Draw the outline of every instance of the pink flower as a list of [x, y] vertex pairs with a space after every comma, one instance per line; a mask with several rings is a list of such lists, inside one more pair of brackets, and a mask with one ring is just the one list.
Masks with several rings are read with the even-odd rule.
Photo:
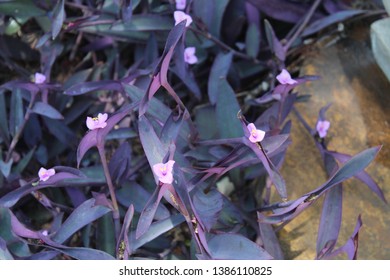
[[100, 113], [99, 112], [98, 117], [91, 118], [93, 117], [87, 117], [86, 124], [89, 129], [92, 130], [106, 127], [107, 124], [106, 121], [108, 117], [107, 113], [102, 114]]
[[176, 9], [180, 10], [184, 10], [186, 6], [186, 0], [176, 0]]
[[188, 27], [192, 22], [193, 21], [191, 16], [181, 11], [175, 11], [174, 13], [175, 25], [176, 25], [183, 21], [183, 20], [187, 20], [186, 23], [186, 27]]
[[285, 69], [283, 69], [280, 74], [276, 76], [276, 78], [281, 84], [285, 85], [287, 84], [292, 85], [297, 83], [297, 81], [291, 78], [291, 76], [289, 72]]
[[249, 130], [250, 134], [249, 140], [253, 143], [259, 142], [263, 140], [265, 135], [265, 132], [261, 130], [258, 130], [254, 124], [253, 123], [249, 123], [247, 126], [248, 130]]
[[37, 72], [36, 74], [35, 72], [34, 79], [34, 83], [37, 84], [43, 84], [46, 80], [46, 76], [43, 74]]
[[321, 120], [317, 122], [316, 129], [320, 137], [320, 138], [324, 138], [327, 134], [327, 130], [328, 130], [330, 126], [330, 122], [325, 120], [323, 121], [322, 122]]
[[189, 64], [194, 64], [198, 62], [198, 59], [196, 55], [195, 56], [196, 48], [194, 47], [186, 47], [184, 51], [184, 61]]
[[42, 167], [39, 170], [38, 174], [40, 181], [46, 181], [52, 176], [55, 174], [55, 170], [53, 169], [48, 169], [48, 170]]
[[153, 169], [154, 174], [158, 177], [159, 181], [163, 183], [170, 184], [173, 182], [173, 176], [172, 172], [173, 170], [173, 166], [175, 162], [174, 160], [170, 160], [166, 163], [160, 163], [153, 165], [152, 169]]

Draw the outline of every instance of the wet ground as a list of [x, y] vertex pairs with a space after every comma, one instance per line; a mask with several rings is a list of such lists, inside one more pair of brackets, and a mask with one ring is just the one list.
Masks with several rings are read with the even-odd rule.
[[[373, 163], [366, 169], [382, 189], [387, 200], [390, 201], [390, 83], [375, 62], [371, 51], [368, 25], [355, 27], [346, 36], [330, 46], [317, 45], [305, 54], [304, 62], [301, 68], [301, 75], [320, 75], [322, 79], [302, 86], [297, 90], [302, 94], [311, 94], [310, 100], [305, 103], [299, 103], [296, 107], [310, 125], [314, 127], [319, 109], [331, 101], [332, 105], [326, 114], [332, 125], [328, 132], [328, 149], [349, 154], [355, 154], [371, 146], [383, 145], [379, 155]], [[363, 225], [359, 235], [358, 259], [390, 259], [390, 206], [382, 202], [366, 185], [355, 179], [350, 179], [343, 184], [344, 191], [342, 227], [338, 245], [344, 244], [354, 229], [358, 215], [362, 214]], [[327, 179], [319, 153], [306, 131], [293, 114], [290, 115], [293, 120], [292, 139], [293, 143], [288, 152], [282, 173], [288, 185], [290, 198], [294, 199], [320, 185]], [[284, 248], [286, 252], [286, 258], [301, 259], [315, 259], [315, 253], [317, 233], [322, 203], [321, 199], [285, 227], [281, 234], [281, 239], [286, 241]]]

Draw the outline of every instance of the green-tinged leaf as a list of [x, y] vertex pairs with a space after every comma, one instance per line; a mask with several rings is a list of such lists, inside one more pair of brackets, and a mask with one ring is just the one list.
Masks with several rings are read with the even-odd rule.
[[198, 129], [200, 137], [200, 139], [206, 140], [207, 139], [213, 139], [217, 138], [218, 131], [218, 127], [217, 125], [215, 107], [210, 105], [207, 106], [196, 108], [196, 114], [195, 119], [196, 125]]
[[33, 112], [47, 117], [53, 119], [62, 119], [64, 118], [59, 111], [50, 105], [46, 103], [42, 102], [36, 102], [31, 110]]
[[8, 120], [7, 115], [5, 99], [4, 90], [0, 89], [0, 137], [7, 143], [9, 143], [9, 132], [7, 120]]
[[195, 15], [201, 19], [203, 23], [207, 26], [209, 32], [216, 37], [219, 38], [220, 34], [223, 16], [226, 8], [230, 0], [220, 0], [216, 1], [202, 0], [197, 0], [193, 2], [193, 7]]
[[226, 80], [220, 80], [218, 84], [218, 101], [216, 105], [216, 111], [217, 125], [219, 132], [219, 136], [222, 138], [233, 138], [242, 136], [242, 128], [239, 119], [237, 118], [237, 114], [240, 110], [240, 108], [236, 98], [233, 90], [230, 86]]
[[[132, 203], [137, 212], [141, 212], [152, 195], [141, 186], [134, 181], [128, 182], [126, 180], [121, 188], [116, 191], [118, 202], [127, 207], [129, 207]], [[156, 220], [160, 220], [167, 219], [170, 215], [169, 211], [163, 204], [159, 204], [156, 213], [154, 217]]]
[[97, 249], [105, 252], [113, 256], [115, 256], [115, 236], [114, 225], [112, 215], [111, 213], [107, 213], [100, 218], [97, 223], [97, 227], [96, 231], [97, 237]]
[[151, 168], [154, 164], [161, 163], [168, 151], [168, 149], [165, 149], [155, 131], [153, 127], [146, 116], [141, 116], [139, 119], [139, 133], [141, 142], [145, 153]]
[[208, 241], [208, 245], [211, 255], [213, 259], [220, 259], [251, 260], [268, 260], [273, 258], [270, 254], [258, 245], [245, 237], [241, 235], [235, 234], [218, 234], [211, 237]]
[[33, 156], [35, 151], [35, 148], [33, 148], [21, 159], [15, 167], [13, 171], [14, 172], [19, 173], [19, 174], [23, 172], [26, 167], [27, 167]]
[[12, 168], [13, 161], [12, 159], [7, 162], [4, 162], [0, 157], [0, 170], [3, 175], [7, 178], [9, 175], [11, 171], [11, 166]]
[[14, 136], [23, 122], [24, 118], [23, 102], [22, 97], [22, 89], [16, 89], [12, 92], [11, 99], [11, 106], [9, 124], [10, 131], [12, 136]]
[[[160, 121], [165, 123], [165, 122], [171, 114], [171, 110], [162, 102], [156, 98], [151, 98], [153, 99], [149, 100], [148, 107], [148, 114], [149, 114]], [[130, 98], [133, 102], [140, 101], [146, 93], [137, 87], [132, 85], [122, 84], [124, 88], [125, 91]]]
[[245, 43], [246, 47], [246, 52], [249, 56], [256, 57], [257, 57], [258, 53], [260, 49], [260, 39], [261, 41], [260, 34], [260, 30], [258, 30], [258, 26], [257, 25], [252, 23], [253, 24], [250, 24], [247, 30], [245, 39], [246, 39]]
[[208, 82], [208, 94], [210, 102], [214, 105], [217, 103], [217, 99], [219, 95], [220, 88], [220, 81], [222, 80], [226, 80], [226, 76], [229, 70], [232, 60], [233, 54], [230, 52], [226, 54], [220, 53], [219, 53], [215, 59], [211, 68], [210, 74]]
[[95, 199], [92, 198], [86, 201], [76, 208], [69, 217], [63, 224], [53, 237], [52, 240], [56, 242], [61, 244], [69, 238], [76, 232], [83, 227], [101, 217], [111, 211], [111, 209], [107, 207], [100, 205], [95, 205]]
[[69, 248], [62, 248], [60, 249], [56, 248], [55, 250], [59, 251], [75, 259], [80, 260], [114, 260], [115, 258], [109, 254], [105, 252], [99, 250], [88, 248], [81, 248], [83, 247], [77, 248], [73, 248], [67, 247]]
[[180, 224], [185, 221], [184, 216], [180, 214], [177, 214], [172, 216], [167, 219], [153, 223], [150, 227], [148, 231], [139, 238], [137, 240], [135, 237], [135, 231], [130, 232], [129, 235], [130, 247], [133, 251], [139, 248], [145, 244], [153, 240], [159, 236], [172, 229], [176, 227]]
[[0, 236], [0, 260], [13, 260], [13, 258], [7, 247], [7, 245], [5, 241]]
[[12, 231], [10, 209], [6, 208], [0, 206], [0, 238], [4, 240], [6, 242], [7, 246], [7, 250], [15, 256], [20, 257], [26, 257], [30, 255], [31, 254], [29, 250], [28, 246], [24, 240], [17, 238], [13, 232]]
[[53, 12], [52, 21], [52, 39], [54, 40], [57, 36], [61, 30], [65, 17], [64, 0], [59, 0], [54, 8]]
[[199, 218], [202, 220], [202, 223], [205, 227], [207, 231], [210, 231], [213, 226], [219, 218], [219, 213], [221, 212], [223, 204], [223, 198], [220, 192], [214, 189], [206, 193], [202, 189], [198, 189], [198, 190], [193, 197], [193, 203]]
[[18, 17], [32, 17], [41, 16], [45, 15], [45, 11], [39, 8], [38, 7], [32, 0], [19, 0], [15, 1], [1, 1], [0, 4], [0, 14], [9, 15], [9, 16]]

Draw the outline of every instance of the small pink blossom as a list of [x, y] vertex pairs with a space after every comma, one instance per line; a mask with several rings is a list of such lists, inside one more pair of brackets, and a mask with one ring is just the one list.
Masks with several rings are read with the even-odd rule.
[[34, 79], [34, 83], [37, 84], [43, 84], [46, 80], [46, 76], [43, 74], [37, 72], [36, 74], [35, 72]]
[[196, 48], [194, 47], [186, 47], [184, 51], [184, 61], [189, 64], [194, 64], [198, 62], [198, 59], [196, 55], [195, 56]]
[[153, 165], [152, 169], [153, 169], [154, 174], [158, 177], [159, 181], [166, 184], [171, 184], [173, 181], [173, 176], [172, 172], [173, 170], [173, 166], [175, 162], [174, 160], [170, 160], [166, 163], [160, 163]]
[[186, 6], [186, 0], [176, 0], [176, 9], [179, 10], [184, 10]]
[[322, 121], [321, 120], [317, 122], [316, 129], [320, 137], [320, 138], [324, 138], [327, 134], [327, 130], [328, 130], [330, 126], [330, 122], [326, 120]]
[[42, 167], [41, 167], [38, 172], [38, 174], [40, 181], [46, 181], [52, 176], [55, 174], [55, 170], [53, 169], [48, 169], [48, 170]]
[[93, 117], [87, 117], [86, 124], [88, 128], [88, 129], [93, 130], [106, 127], [107, 124], [106, 121], [108, 117], [107, 113], [101, 114], [100, 112], [97, 117], [91, 118]]
[[247, 126], [248, 129], [250, 133], [249, 140], [253, 143], [259, 142], [263, 140], [265, 135], [265, 132], [261, 130], [258, 130], [256, 127], [253, 123], [249, 123]]
[[285, 69], [283, 69], [280, 74], [276, 76], [276, 78], [281, 84], [285, 85], [287, 84], [292, 85], [297, 83], [297, 81], [291, 78], [291, 76], [289, 72]]
[[192, 22], [193, 21], [191, 16], [181, 11], [175, 11], [174, 13], [175, 25], [176, 25], [183, 21], [183, 20], [187, 20], [186, 23], [186, 27], [188, 27]]

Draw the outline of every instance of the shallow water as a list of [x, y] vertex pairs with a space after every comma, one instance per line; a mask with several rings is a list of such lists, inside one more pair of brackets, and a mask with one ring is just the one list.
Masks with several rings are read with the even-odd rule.
[[[366, 169], [382, 189], [387, 200], [390, 201], [390, 83], [375, 62], [370, 47], [369, 32], [368, 25], [364, 27], [356, 27], [346, 37], [327, 47], [317, 45], [305, 54], [301, 75], [320, 75], [323, 79], [300, 86], [298, 90], [300, 94], [311, 94], [309, 102], [297, 104], [296, 108], [310, 125], [314, 128], [319, 109], [330, 102], [331, 106], [327, 113], [327, 118], [331, 123], [327, 138], [328, 149], [352, 155], [372, 146], [383, 145], [377, 159]], [[354, 229], [358, 215], [362, 214], [363, 225], [359, 234], [359, 242], [358, 259], [390, 259], [390, 206], [382, 202], [366, 185], [355, 179], [349, 179], [343, 184], [344, 192], [342, 226], [337, 247], [344, 244]], [[292, 136], [293, 143], [288, 151], [282, 174], [286, 180], [290, 199], [296, 198], [322, 184], [327, 179], [319, 153], [306, 131], [293, 114], [290, 115], [293, 121]], [[287, 258], [302, 259], [314, 259], [318, 227], [322, 204], [322, 198], [285, 227], [281, 233], [281, 239], [286, 241], [283, 245]]]

